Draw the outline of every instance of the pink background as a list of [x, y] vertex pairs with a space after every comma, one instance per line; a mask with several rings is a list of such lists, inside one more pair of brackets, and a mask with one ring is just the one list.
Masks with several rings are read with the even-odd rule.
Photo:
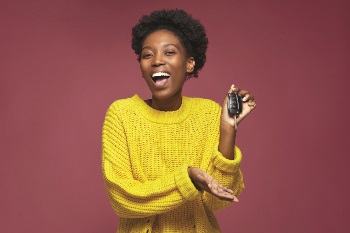
[[250, 90], [256, 97], [258, 108], [239, 126], [238, 143], [244, 154], [243, 169], [247, 189], [240, 195], [240, 203], [217, 213], [223, 232], [281, 232], [285, 233], [306, 232], [350, 232], [349, 169], [349, 77], [350, 6], [347, 0], [312, 1], [246, 0], [224, 1], [144, 1], [78, 0], [26, 1], [2, 0], [0, 4], [0, 82], [1, 126], [0, 196], [0, 232], [91, 233], [116, 232], [118, 220], [109, 203], [103, 182], [101, 170], [101, 129], [106, 109], [114, 100], [131, 96], [136, 93], [145, 98], [149, 97], [147, 86], [142, 79], [136, 58], [130, 47], [131, 28], [142, 15], [161, 8], [183, 8], [199, 19], [206, 27], [210, 43], [205, 66], [199, 78], [188, 81], [185, 85], [184, 95], [210, 98], [221, 103], [231, 83]]

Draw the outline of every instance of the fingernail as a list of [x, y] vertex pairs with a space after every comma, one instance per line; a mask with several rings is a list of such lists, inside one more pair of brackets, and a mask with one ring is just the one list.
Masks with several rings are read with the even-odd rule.
[[232, 91], [236, 90], [236, 88], [234, 84], [231, 85], [231, 89]]
[[247, 95], [243, 97], [242, 100], [245, 101], [249, 98], [248, 97]]

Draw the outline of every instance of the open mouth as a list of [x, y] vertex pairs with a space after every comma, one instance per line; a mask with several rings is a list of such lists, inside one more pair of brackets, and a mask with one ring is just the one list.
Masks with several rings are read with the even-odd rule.
[[158, 73], [154, 73], [152, 76], [152, 78], [153, 82], [160, 85], [161, 84], [165, 84], [166, 81], [170, 78], [170, 74], [163, 72], [156, 72]]

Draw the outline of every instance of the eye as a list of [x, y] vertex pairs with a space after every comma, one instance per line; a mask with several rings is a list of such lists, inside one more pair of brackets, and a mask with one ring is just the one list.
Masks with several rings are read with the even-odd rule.
[[142, 54], [142, 59], [147, 59], [152, 57], [152, 54], [150, 53], [144, 53], [146, 54]]
[[165, 55], [170, 56], [175, 54], [177, 52], [173, 51], [167, 51], [166, 50]]

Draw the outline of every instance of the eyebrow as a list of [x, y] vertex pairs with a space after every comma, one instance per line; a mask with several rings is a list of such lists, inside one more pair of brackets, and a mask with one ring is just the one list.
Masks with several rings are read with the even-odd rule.
[[[163, 47], [173, 46], [177, 48], [179, 50], [181, 49], [175, 44], [165, 44]], [[142, 48], [141, 51], [142, 53], [143, 49], [149, 48], [150, 50], [151, 46], [146, 46]]]

